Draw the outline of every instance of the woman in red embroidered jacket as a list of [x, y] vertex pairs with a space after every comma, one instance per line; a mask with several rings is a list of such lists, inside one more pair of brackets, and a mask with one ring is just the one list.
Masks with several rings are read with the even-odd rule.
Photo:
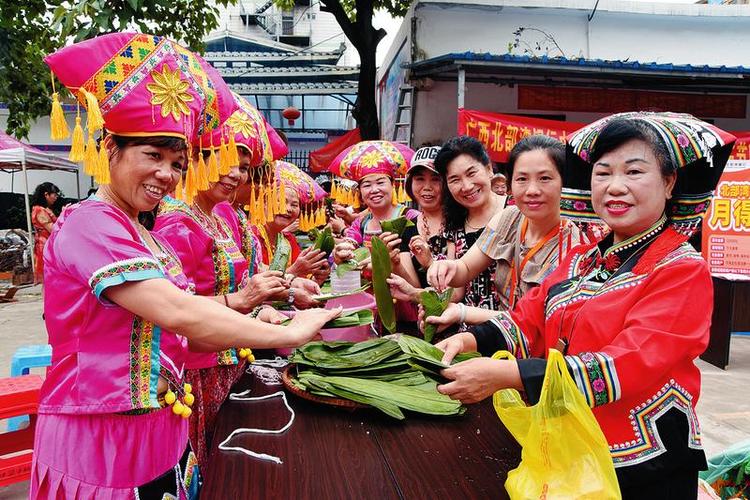
[[538, 400], [546, 364], [545, 356], [549, 348], [562, 350], [573, 378], [586, 398], [607, 439], [624, 498], [696, 499], [698, 471], [706, 467], [695, 409], [700, 389], [700, 372], [692, 361], [703, 352], [708, 342], [712, 305], [712, 281], [706, 264], [686, 241], [700, 222], [731, 149], [734, 137], [688, 115], [631, 113], [605, 118], [571, 135], [562, 211], [589, 221], [595, 211], [613, 231], [597, 244], [577, 247], [539, 288], [532, 290], [513, 309], [442, 342], [446, 362], [458, 352], [477, 349], [487, 356], [502, 348], [513, 352], [519, 361], [502, 361], [482, 358], [459, 364], [442, 372], [450, 381], [438, 390], [468, 403], [480, 400], [503, 388], [523, 389], [532, 404]]

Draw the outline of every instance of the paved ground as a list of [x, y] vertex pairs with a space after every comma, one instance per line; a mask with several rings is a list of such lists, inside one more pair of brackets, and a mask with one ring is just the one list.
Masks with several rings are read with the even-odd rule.
[[[735, 336], [732, 340], [729, 370], [724, 371], [700, 360], [696, 362], [703, 374], [701, 398], [698, 407], [699, 418], [702, 426], [704, 444], [708, 457], [717, 454], [730, 445], [742, 440], [750, 439], [750, 400], [744, 392], [750, 384], [750, 337]], [[0, 304], [0, 374], [8, 377], [10, 364], [13, 354], [20, 345], [46, 343], [46, 333], [41, 315], [42, 311], [41, 291], [38, 286], [22, 290], [17, 295], [19, 301], [11, 304]], [[28, 490], [28, 483], [22, 483], [9, 487], [0, 489], [0, 500], [26, 498]]]

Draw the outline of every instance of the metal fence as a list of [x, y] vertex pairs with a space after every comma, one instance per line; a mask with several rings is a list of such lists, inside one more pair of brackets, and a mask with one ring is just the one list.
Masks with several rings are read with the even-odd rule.
[[287, 161], [296, 165], [305, 172], [314, 176], [309, 169], [309, 155], [311, 151], [307, 150], [292, 150], [284, 157], [284, 161]]

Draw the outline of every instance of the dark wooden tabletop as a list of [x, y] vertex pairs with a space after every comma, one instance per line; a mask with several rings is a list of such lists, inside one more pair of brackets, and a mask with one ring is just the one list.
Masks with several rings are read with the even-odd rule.
[[[372, 409], [347, 410], [304, 400], [287, 392], [288, 401], [296, 413], [294, 424], [283, 434], [260, 435], [247, 433], [234, 437], [230, 444], [281, 458], [282, 464], [259, 460], [238, 452], [219, 451], [217, 447], [236, 427], [278, 429], [288, 421], [290, 414], [279, 397], [264, 401], [227, 401], [219, 412], [211, 457], [201, 499], [252, 498], [389, 499], [446, 498], [508, 498], [504, 485], [506, 474], [520, 463], [520, 449], [499, 420], [489, 400], [469, 406], [464, 416], [451, 418], [424, 416], [409, 412], [405, 421], [398, 421]], [[232, 390], [236, 392], [250, 388], [252, 396], [260, 396], [282, 390], [283, 385], [266, 385], [251, 374], [245, 374]]]

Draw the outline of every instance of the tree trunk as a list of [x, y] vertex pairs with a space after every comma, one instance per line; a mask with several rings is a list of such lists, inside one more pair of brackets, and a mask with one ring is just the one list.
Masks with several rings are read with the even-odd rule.
[[373, 0], [355, 0], [356, 21], [352, 22], [348, 17], [340, 0], [321, 0], [321, 10], [332, 13], [347, 37], [354, 46], [360, 57], [360, 71], [359, 75], [357, 97], [352, 114], [357, 122], [362, 140], [375, 140], [380, 139], [380, 133], [376, 102], [376, 51], [378, 43], [385, 37], [386, 33], [383, 29], [375, 29], [372, 24], [373, 10]]
[[359, 50], [360, 61], [360, 68], [357, 99], [352, 113], [360, 129], [360, 135], [363, 140], [375, 140], [380, 139], [379, 121], [377, 113], [376, 98], [376, 50], [377, 44], [373, 47], [367, 47], [363, 50]]

